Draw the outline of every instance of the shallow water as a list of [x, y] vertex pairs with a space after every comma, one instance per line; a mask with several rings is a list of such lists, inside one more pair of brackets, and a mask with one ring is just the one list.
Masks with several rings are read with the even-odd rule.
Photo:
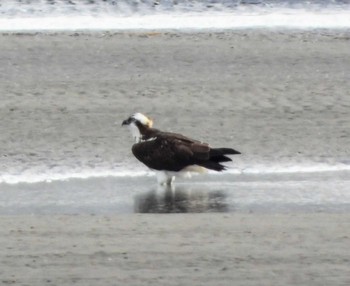
[[324, 173], [264, 175], [213, 175], [197, 176], [190, 179], [179, 180], [172, 186], [157, 186], [155, 177], [151, 176], [132, 178], [115, 178], [75, 179], [64, 181], [57, 181], [50, 183], [20, 184], [13, 185], [1, 184], [0, 196], [2, 199], [0, 203], [0, 214], [83, 214], [170, 213], [241, 212], [257, 212], [261, 213], [278, 212], [350, 212], [350, 172], [326, 172]]

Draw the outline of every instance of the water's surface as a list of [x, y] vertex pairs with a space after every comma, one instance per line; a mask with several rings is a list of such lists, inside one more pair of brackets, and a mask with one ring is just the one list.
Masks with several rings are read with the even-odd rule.
[[213, 11], [236, 12], [240, 13], [249, 12], [274, 11], [284, 9], [300, 9], [313, 11], [328, 10], [340, 10], [349, 8], [350, 2], [345, 0], [320, 0], [316, 1], [296, 0], [281, 0], [277, 1], [265, 0], [197, 0], [193, 1], [177, 0], [163, 0], [159, 1], [155, 0], [136, 0], [132, 1], [124, 0], [107, 0], [103, 1], [85, 0], [29, 0], [25, 1], [17, 0], [2, 0], [0, 6], [0, 13], [5, 16], [21, 17], [26, 16], [69, 15], [85, 14], [86, 15], [120, 15], [125, 16], [135, 14], [174, 13], [179, 13], [202, 12]]
[[0, 3], [0, 30], [5, 31], [60, 30], [119, 30], [142, 29], [225, 29], [255, 27], [280, 27], [303, 28], [344, 28], [350, 26], [350, 1], [262, 1], [258, 0], [232, 1], [221, 0], [217, 1], [208, 0], [186, 1], [143, 1], [139, 0], [133, 1], [85, 1], [63, 0], [59, 1], [41, 0], [16, 1], [6, 0]]
[[157, 186], [154, 177], [122, 178], [79, 179], [47, 183], [2, 185], [0, 192], [0, 214], [53, 214], [72, 213], [101, 214], [126, 213], [190, 213], [213, 212], [257, 212], [261, 213], [272, 212], [350, 212], [350, 179], [349, 172], [327, 172], [325, 173], [262, 175], [239, 175], [201, 176], [195, 177], [190, 180], [180, 180], [171, 187]]

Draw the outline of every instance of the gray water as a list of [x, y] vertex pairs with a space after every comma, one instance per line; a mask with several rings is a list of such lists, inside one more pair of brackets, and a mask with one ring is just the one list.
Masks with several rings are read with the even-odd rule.
[[350, 211], [350, 179], [349, 172], [326, 172], [328, 173], [264, 175], [228, 175], [195, 177], [190, 180], [179, 180], [172, 186], [157, 186], [154, 177], [123, 178], [73, 179], [67, 181], [45, 182], [33, 184], [20, 184], [3, 186], [0, 190], [0, 215], [21, 214], [117, 214], [144, 213], [204, 213], [208, 212], [269, 213], [312, 212], [341, 213]]

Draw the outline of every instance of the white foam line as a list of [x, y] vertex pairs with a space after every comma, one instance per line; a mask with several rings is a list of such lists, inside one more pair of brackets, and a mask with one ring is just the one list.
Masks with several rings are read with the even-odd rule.
[[[104, 178], [111, 177], [120, 178], [154, 176], [154, 172], [150, 171], [135, 171], [129, 170], [125, 171], [115, 170], [94, 170], [93, 169], [79, 172], [75, 170], [70, 172], [66, 170], [60, 173], [33, 173], [29, 171], [17, 175], [11, 174], [4, 174], [0, 175], [0, 183], [8, 184], [29, 183], [39, 183], [43, 182], [64, 181], [74, 179]], [[212, 171], [208, 173], [214, 175], [225, 174], [239, 175], [242, 174], [278, 174], [289, 173], [293, 174], [302, 173], [333, 172], [350, 171], [350, 165], [342, 164], [335, 165], [317, 164], [316, 165], [304, 166], [262, 166], [248, 167], [240, 169], [230, 169], [222, 173], [219, 173]]]
[[15, 31], [19, 32], [40, 31], [61, 31], [84, 30], [155, 30], [220, 29], [257, 28], [255, 27], [272, 28], [329, 28], [333, 29], [350, 27], [350, 10], [341, 10], [315, 13], [317, 12], [296, 11], [292, 10], [288, 11], [262, 14], [239, 14], [218, 12], [218, 13], [174, 14], [138, 15], [126, 17], [105, 15], [97, 17], [89, 16], [67, 16], [45, 17], [11, 18], [0, 18], [0, 31]]
[[331, 165], [323, 164], [314, 164], [316, 165], [303, 166], [305, 165], [282, 166], [265, 166], [261, 165], [261, 166], [248, 167], [240, 169], [235, 169], [227, 170], [227, 173], [234, 174], [272, 174], [295, 173], [306, 173], [329, 172], [333, 172], [350, 171], [350, 165], [344, 164]]
[[113, 170], [97, 171], [91, 170], [89, 171], [78, 172], [74, 171], [73, 172], [57, 173], [51, 173], [31, 174], [29, 171], [23, 174], [19, 175], [6, 174], [0, 175], [0, 183], [10, 184], [29, 183], [34, 183], [60, 181], [66, 181], [72, 179], [80, 179], [99, 178], [114, 177], [118, 178], [127, 177], [134, 177], [151, 176], [153, 172], [145, 171], [117, 171]]

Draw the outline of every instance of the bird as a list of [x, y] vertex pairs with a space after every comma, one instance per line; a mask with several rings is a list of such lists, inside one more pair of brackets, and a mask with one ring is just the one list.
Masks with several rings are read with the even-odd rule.
[[157, 175], [157, 180], [160, 185], [171, 185], [176, 176], [189, 176], [193, 172], [200, 173], [209, 169], [220, 172], [227, 168], [220, 163], [232, 161], [227, 155], [237, 155], [242, 153], [231, 148], [213, 148], [208, 144], [185, 136], [181, 134], [163, 131], [153, 128], [153, 120], [141, 113], [134, 113], [126, 119], [122, 121], [122, 126], [127, 126], [130, 130], [135, 143], [133, 144], [131, 149], [134, 156], [145, 165], [152, 170], [156, 171]]

